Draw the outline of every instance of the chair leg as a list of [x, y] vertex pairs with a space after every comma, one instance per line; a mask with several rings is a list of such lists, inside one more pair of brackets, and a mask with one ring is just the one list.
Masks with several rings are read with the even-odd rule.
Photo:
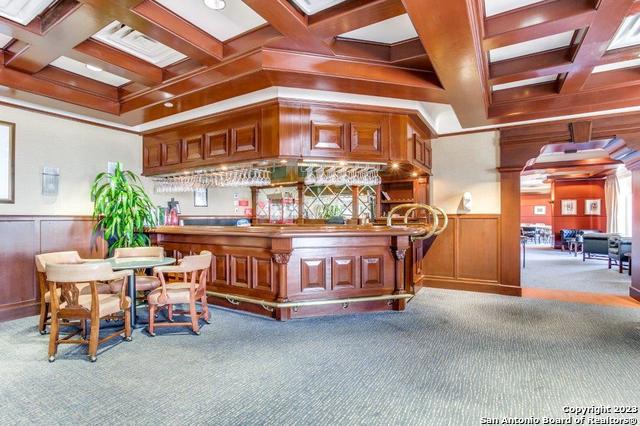
[[125, 339], [126, 341], [130, 341], [132, 340], [131, 333], [132, 332], [131, 327], [131, 323], [130, 310], [125, 308], [124, 312], [124, 316], [125, 328], [124, 333], [125, 331]]
[[622, 257], [621, 257], [618, 263], [619, 265], [619, 273], [623, 273], [623, 264]]
[[209, 323], [210, 319], [210, 314], [208, 306], [206, 293], [202, 296], [201, 300], [202, 310], [204, 315], [204, 319], [206, 323]]
[[38, 329], [41, 335], [47, 334], [46, 333], [46, 325], [48, 314], [48, 304], [43, 300], [41, 300], [40, 309], [40, 313]]
[[168, 306], [167, 304], [167, 312], [168, 310], [167, 317], [169, 322], [173, 322], [173, 307], [170, 303]]
[[191, 320], [192, 330], [194, 334], [199, 335], [200, 334], [198, 316], [196, 309], [195, 300], [190, 300], [189, 307], [190, 314]]
[[608, 269], [611, 269], [612, 267], [612, 262], [610, 257], [609, 256], [608, 263]]
[[100, 325], [99, 320], [91, 320], [90, 328], [89, 347], [88, 353], [90, 361], [94, 363], [97, 359], [97, 350], [98, 346], [99, 334]]
[[48, 353], [49, 357], [49, 362], [55, 361], [55, 357], [57, 353], [59, 334], [59, 324], [57, 318], [54, 321], [53, 317], [51, 322], [50, 337]]
[[151, 336], [155, 336], [155, 315], [157, 307], [158, 306], [154, 304], [150, 304], [149, 307], [149, 314], [148, 331]]

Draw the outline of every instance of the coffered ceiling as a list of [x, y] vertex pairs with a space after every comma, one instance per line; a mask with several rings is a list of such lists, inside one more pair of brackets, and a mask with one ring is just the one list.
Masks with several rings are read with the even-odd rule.
[[[134, 126], [201, 108], [207, 105], [271, 87], [301, 88], [408, 100], [451, 109], [453, 118], [463, 128], [475, 128], [575, 114], [585, 114], [626, 107], [640, 107], [640, 0], [230, 0], [222, 1], [184, 0], [1, 0], [0, 5], [0, 43], [1, 49], [0, 94], [7, 97], [130, 126]], [[220, 11], [207, 6], [225, 3]]]

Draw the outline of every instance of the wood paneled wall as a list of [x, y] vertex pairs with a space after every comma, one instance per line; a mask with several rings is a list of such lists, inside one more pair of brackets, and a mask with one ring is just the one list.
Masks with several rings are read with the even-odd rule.
[[77, 250], [84, 258], [103, 258], [106, 252], [104, 243], [101, 238], [94, 240], [92, 230], [93, 222], [90, 216], [0, 216], [0, 286], [0, 321], [36, 314], [40, 297], [36, 278], [35, 255], [40, 253], [71, 250]]
[[422, 264], [422, 284], [429, 287], [446, 288], [514, 295], [520, 295], [520, 287], [505, 285], [501, 278], [501, 253], [500, 248], [501, 226], [501, 216], [496, 214], [470, 214], [468, 215], [449, 215], [449, 226], [442, 234], [425, 242], [423, 250], [425, 254]]

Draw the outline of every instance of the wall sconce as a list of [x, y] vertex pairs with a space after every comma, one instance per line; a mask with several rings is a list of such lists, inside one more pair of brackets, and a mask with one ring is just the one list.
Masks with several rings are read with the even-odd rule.
[[59, 188], [59, 168], [48, 167], [44, 166], [42, 170], [42, 196], [57, 196]]

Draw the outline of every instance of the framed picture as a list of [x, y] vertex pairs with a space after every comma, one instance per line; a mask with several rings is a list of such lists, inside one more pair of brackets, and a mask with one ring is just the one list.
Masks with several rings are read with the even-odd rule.
[[577, 215], [577, 200], [573, 199], [574, 200], [562, 200], [561, 203], [561, 215]]
[[0, 203], [14, 204], [15, 199], [15, 123], [0, 122]]
[[546, 206], [544, 205], [535, 205], [533, 211], [534, 215], [546, 215]]
[[585, 215], [600, 215], [601, 213], [601, 200], [599, 199], [586, 199], [585, 202]]
[[197, 207], [207, 207], [208, 205], [208, 190], [206, 189], [196, 189], [198, 190], [194, 190], [194, 206]]

